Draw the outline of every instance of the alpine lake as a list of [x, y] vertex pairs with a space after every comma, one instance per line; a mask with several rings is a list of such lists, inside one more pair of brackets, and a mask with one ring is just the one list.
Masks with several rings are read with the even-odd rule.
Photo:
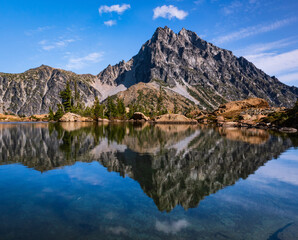
[[1, 123], [0, 131], [0, 239], [26, 240], [61, 239], [195, 239], [266, 239], [270, 240], [285, 239], [298, 239], [298, 136], [294, 134], [285, 134], [258, 129], [220, 128], [201, 125], [102, 124], [94, 123]]

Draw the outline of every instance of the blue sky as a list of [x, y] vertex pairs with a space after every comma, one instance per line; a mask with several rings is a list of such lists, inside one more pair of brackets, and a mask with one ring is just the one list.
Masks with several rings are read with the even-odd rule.
[[124, 1], [112, 0], [71, 0], [1, 0], [0, 5], [0, 72], [6, 72], [17, 73], [44, 64], [73, 71], [77, 73], [88, 73], [97, 74], [109, 64], [115, 64], [123, 59], [127, 61], [138, 52], [142, 44], [150, 38], [158, 26], [167, 26], [178, 33], [182, 27], [196, 32], [200, 37], [216, 45], [233, 51], [235, 55], [245, 57], [270, 75], [274, 75], [287, 84], [298, 86], [298, 0], [248, 0], [244, 1], [236, 0], [149, 0], [128, 0]]

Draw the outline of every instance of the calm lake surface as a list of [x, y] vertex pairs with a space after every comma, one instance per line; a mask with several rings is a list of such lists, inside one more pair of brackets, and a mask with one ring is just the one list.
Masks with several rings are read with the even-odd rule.
[[262, 130], [223, 129], [200, 126], [178, 125], [101, 125], [90, 123], [72, 123], [64, 124], [30, 123], [18, 124], [8, 123], [0, 125], [0, 239], [123, 239], [298, 239], [298, 141], [297, 136], [273, 133]]

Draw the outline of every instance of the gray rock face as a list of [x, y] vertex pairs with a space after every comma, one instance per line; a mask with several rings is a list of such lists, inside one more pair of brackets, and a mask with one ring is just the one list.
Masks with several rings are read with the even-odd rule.
[[67, 81], [70, 81], [71, 88], [74, 89], [75, 82], [77, 82], [77, 89], [83, 102], [87, 104], [94, 101], [95, 96], [101, 96], [100, 92], [91, 86], [90, 85], [94, 80], [94, 76], [90, 75], [77, 75], [74, 73], [41, 65], [43, 66], [33, 69], [32, 69], [20, 74], [10, 74], [0, 73], [0, 112], [12, 112], [16, 114], [24, 115], [41, 114], [48, 113], [50, 106], [55, 110], [57, 105], [60, 101], [59, 94], [65, 87]]
[[230, 51], [215, 46], [199, 38], [196, 33], [183, 29], [177, 34], [165, 26], [165, 28], [158, 28], [151, 39], [144, 44], [138, 54], [126, 63], [123, 61], [114, 66], [110, 66], [99, 74], [98, 77], [101, 81], [114, 85], [124, 84], [127, 87], [138, 82], [148, 82], [154, 80], [160, 80], [166, 83], [172, 88], [180, 84], [185, 86], [190, 94], [198, 100], [201, 107], [214, 109], [221, 103], [228, 101], [240, 100], [252, 97], [257, 97], [265, 99], [273, 106], [281, 106], [290, 107], [294, 104], [298, 95], [298, 89], [295, 87], [290, 87], [280, 82], [277, 78], [269, 76], [242, 57], [238, 58]]

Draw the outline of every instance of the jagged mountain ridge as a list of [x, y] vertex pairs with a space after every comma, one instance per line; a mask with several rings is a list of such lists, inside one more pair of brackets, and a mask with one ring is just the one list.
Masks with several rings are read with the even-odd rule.
[[100, 81], [115, 86], [123, 85], [127, 87], [139, 82], [148, 82], [156, 80], [164, 82], [171, 88], [182, 95], [189, 94], [197, 100], [196, 103], [202, 108], [214, 109], [224, 102], [253, 97], [259, 97], [268, 101], [271, 106], [284, 106], [289, 107], [294, 104], [298, 95], [298, 88], [294, 87], [290, 87], [282, 83], [276, 77], [271, 77], [256, 67], [250, 62], [242, 57], [238, 58], [230, 51], [215, 46], [198, 37], [197, 33], [183, 29], [177, 34], [167, 27], [163, 28], [158, 28], [151, 39], [144, 44], [138, 54], [127, 62], [123, 61], [114, 66], [109, 66], [97, 76]]
[[[78, 91], [82, 97], [82, 101], [89, 106], [97, 95], [103, 101], [107, 96], [117, 94], [136, 84], [143, 83], [156, 83], [161, 84], [163, 88], [179, 94], [184, 102], [188, 99], [197, 105], [201, 109], [215, 109], [221, 104], [229, 101], [245, 99], [251, 97], [259, 97], [268, 101], [271, 106], [280, 106], [291, 107], [295, 102], [298, 96], [298, 88], [288, 86], [280, 82], [274, 77], [269, 76], [242, 57], [238, 58], [229, 51], [215, 46], [199, 38], [196, 33], [183, 29], [177, 34], [167, 27], [156, 29], [151, 39], [144, 44], [137, 55], [127, 62], [122, 61], [114, 66], [109, 66], [96, 76], [89, 74], [79, 75], [71, 72], [42, 65], [38, 68], [32, 69], [20, 74], [10, 74], [0, 73], [0, 112], [6, 111], [24, 115], [40, 114], [47, 113], [50, 105], [56, 111], [56, 105], [59, 101], [59, 93], [64, 87], [67, 81], [71, 81], [71, 86], [74, 90], [74, 82], [78, 83]], [[134, 102], [139, 97], [138, 93], [129, 98]]]
[[64, 89], [67, 81], [70, 81], [72, 89], [74, 89], [74, 83], [77, 82], [77, 89], [83, 102], [87, 103], [93, 103], [95, 96], [101, 97], [101, 93], [91, 85], [94, 80], [94, 76], [89, 74], [78, 75], [72, 72], [57, 69], [43, 65], [37, 68], [31, 69], [21, 74], [12, 74], [0, 73], [0, 112], [12, 112], [16, 114], [23, 115], [41, 114], [48, 113], [50, 107], [57, 109], [57, 104], [62, 102], [59, 97], [59, 92]]
[[[68, 80], [71, 88], [75, 92], [75, 82], [82, 102], [89, 106], [93, 104], [95, 97], [97, 97], [103, 101], [108, 96], [116, 94], [116, 93], [131, 94], [131, 92], [125, 92], [126, 88], [121, 85], [117, 86], [104, 83], [98, 83], [98, 80], [96, 76], [89, 74], [76, 74], [72, 72], [54, 68], [43, 65], [37, 68], [31, 69], [23, 73], [15, 74], [0, 73], [0, 113], [11, 112], [20, 115], [47, 114], [51, 106], [55, 112], [57, 109], [57, 104], [61, 103], [59, 94], [65, 87]], [[179, 105], [180, 103], [179, 109], [186, 109], [194, 107], [194, 102], [183, 96], [168, 89], [165, 91], [165, 96], [171, 103], [171, 108], [173, 108], [172, 103], [176, 98]], [[152, 97], [156, 100], [159, 93], [159, 85], [155, 84], [149, 84], [148, 87], [152, 93]], [[138, 96], [138, 92], [133, 98], [129, 98], [129, 101], [133, 102]], [[127, 105], [129, 103], [125, 101]]]

